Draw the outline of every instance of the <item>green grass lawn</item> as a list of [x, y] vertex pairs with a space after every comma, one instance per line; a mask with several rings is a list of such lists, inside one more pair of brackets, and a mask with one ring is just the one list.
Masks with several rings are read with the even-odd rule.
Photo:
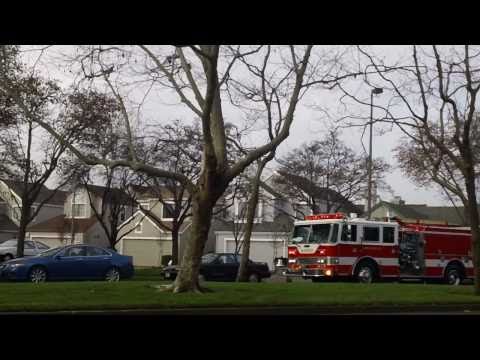
[[[315, 283], [304, 282], [282, 283], [226, 283], [206, 282], [206, 286], [214, 292], [201, 294], [176, 294], [160, 292], [152, 286], [162, 283], [157, 280], [122, 281], [118, 283], [92, 282], [75, 282], [35, 284], [25, 283], [0, 283], [0, 311], [35, 311], [68, 310], [127, 309], [158, 309], [198, 307], [274, 306], [333, 306], [344, 305], [379, 306], [398, 306], [444, 304], [480, 304], [480, 297], [473, 296], [473, 286], [459, 286], [387, 283], [370, 284], [344, 283]], [[148, 272], [136, 274], [144, 280], [147, 276], [156, 277]]]

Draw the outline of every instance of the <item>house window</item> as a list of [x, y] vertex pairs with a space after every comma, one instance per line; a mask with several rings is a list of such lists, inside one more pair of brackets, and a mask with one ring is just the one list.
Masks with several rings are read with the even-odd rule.
[[167, 203], [163, 203], [162, 210], [162, 218], [163, 220], [172, 219], [174, 218], [174, 202], [165, 202]]
[[73, 217], [77, 217], [79, 218], [86, 217], [86, 204], [82, 204], [74, 203], [72, 207], [73, 215]]
[[86, 217], [86, 213], [87, 205], [85, 201], [84, 202], [84, 198], [83, 194], [79, 193], [75, 193], [72, 198], [72, 216], [78, 218], [82, 218]]
[[125, 221], [126, 217], [126, 207], [124, 206], [122, 206], [119, 212], [119, 217], [121, 222]]
[[137, 224], [135, 228], [135, 233], [142, 233], [143, 229], [143, 224], [144, 223], [141, 222], [137, 223]]
[[295, 214], [295, 218], [300, 220], [304, 220], [305, 216], [310, 215], [311, 215], [311, 210], [309, 206], [305, 203], [298, 203], [294, 205]]
[[21, 208], [19, 206], [16, 206], [12, 207], [12, 218], [16, 220], [20, 220], [21, 218]]
[[[237, 201], [236, 212], [236, 218], [242, 220], [246, 220], [247, 214], [248, 202], [246, 201], [239, 201], [238, 203]], [[255, 219], [257, 219], [258, 220], [262, 218], [263, 208], [263, 204], [260, 200], [257, 204], [255, 214]]]

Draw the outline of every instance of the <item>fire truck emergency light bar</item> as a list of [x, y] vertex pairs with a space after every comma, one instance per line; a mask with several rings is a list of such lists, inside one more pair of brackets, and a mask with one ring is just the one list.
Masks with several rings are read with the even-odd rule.
[[338, 212], [340, 213], [328, 214], [321, 214], [305, 216], [305, 220], [315, 220], [334, 219], [341, 219], [345, 218], [345, 215], [346, 214]]

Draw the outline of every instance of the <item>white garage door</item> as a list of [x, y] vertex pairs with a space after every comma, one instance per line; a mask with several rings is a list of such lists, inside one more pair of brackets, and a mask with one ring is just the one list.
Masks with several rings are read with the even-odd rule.
[[[266, 262], [268, 265], [270, 270], [274, 270], [274, 258], [282, 256], [283, 250], [282, 246], [283, 246], [282, 242], [278, 242], [258, 240], [252, 239], [250, 246], [250, 259], [257, 262]], [[235, 244], [234, 240], [226, 240], [227, 247], [226, 252], [235, 252]]]
[[131, 239], [123, 239], [123, 255], [133, 256], [133, 262], [134, 266], [156, 267], [161, 265], [162, 249], [160, 240]]

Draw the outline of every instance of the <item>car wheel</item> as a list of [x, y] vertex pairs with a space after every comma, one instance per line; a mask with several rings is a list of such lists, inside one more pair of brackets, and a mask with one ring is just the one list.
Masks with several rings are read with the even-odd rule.
[[458, 285], [462, 282], [462, 278], [460, 270], [457, 266], [450, 266], [452, 267], [448, 267], [445, 273], [445, 282], [450, 285]]
[[9, 254], [7, 254], [3, 256], [3, 260], [5, 261], [9, 261], [9, 260], [13, 259], [13, 255]]
[[259, 276], [257, 274], [253, 273], [249, 276], [249, 279], [248, 277], [249, 282], [260, 282], [261, 280]]
[[370, 263], [366, 263], [365, 264], [361, 264], [358, 268], [356, 277], [358, 282], [367, 283], [371, 283], [374, 281], [375, 275], [375, 270], [372, 265], [368, 264]]
[[47, 279], [47, 273], [45, 269], [42, 267], [38, 266], [32, 268], [29, 273], [29, 280], [33, 283], [41, 283], [46, 281]]
[[112, 267], [106, 272], [105, 277], [105, 281], [112, 282], [118, 282], [120, 279], [120, 274], [119, 270], [115, 267]]
[[198, 275], [198, 280], [199, 284], [201, 282], [205, 282], [206, 280], [205, 276], [201, 274]]

